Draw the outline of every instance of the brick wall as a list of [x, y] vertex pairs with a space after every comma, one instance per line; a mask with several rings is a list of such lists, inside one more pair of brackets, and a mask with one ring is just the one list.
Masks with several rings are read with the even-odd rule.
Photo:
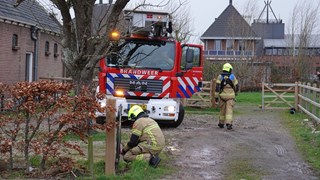
[[[34, 56], [35, 48], [34, 50], [35, 41], [31, 39], [30, 26], [22, 26], [0, 22], [0, 30], [1, 34], [0, 39], [0, 82], [7, 84], [11, 84], [20, 81], [25, 81], [26, 71], [26, 54], [30, 53]], [[61, 46], [59, 42], [59, 37], [45, 32], [40, 32], [38, 39], [39, 49], [38, 60], [38, 68], [36, 80], [42, 76], [63, 76], [63, 66], [61, 60]], [[18, 35], [18, 47], [21, 49], [15, 50], [12, 49], [12, 38], [13, 34]], [[48, 51], [52, 53], [48, 56], [45, 55], [45, 43], [47, 40], [50, 44], [50, 49]], [[58, 52], [59, 56], [55, 57], [54, 54], [54, 43], [58, 43]]]

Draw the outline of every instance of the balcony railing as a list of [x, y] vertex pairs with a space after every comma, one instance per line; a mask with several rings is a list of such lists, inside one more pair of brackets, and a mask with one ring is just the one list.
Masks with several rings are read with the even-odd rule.
[[213, 50], [206, 50], [208, 51], [204, 51], [204, 55], [207, 56], [254, 56], [254, 51], [223, 51], [219, 50], [221, 51]]

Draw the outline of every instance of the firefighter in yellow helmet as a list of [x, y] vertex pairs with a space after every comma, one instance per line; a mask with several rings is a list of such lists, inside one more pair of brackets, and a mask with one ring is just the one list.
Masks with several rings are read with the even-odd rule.
[[153, 167], [157, 167], [157, 166], [161, 160], [158, 154], [161, 152], [165, 145], [165, 139], [163, 134], [157, 122], [150, 118], [148, 116], [139, 105], [135, 105], [131, 107], [128, 113], [128, 119], [134, 121], [132, 128], [132, 133], [129, 142], [125, 145], [123, 149], [122, 148], [123, 159], [128, 162], [135, 160], [144, 160], [149, 161], [149, 164]]
[[223, 66], [222, 72], [218, 77], [216, 81], [216, 97], [219, 97], [219, 109], [220, 107], [219, 121], [218, 126], [223, 129], [225, 124], [226, 125], [228, 130], [232, 130], [233, 116], [233, 109], [235, 102], [235, 97], [239, 89], [238, 81], [234, 74], [232, 74], [232, 70], [233, 68], [230, 63], [225, 63]]

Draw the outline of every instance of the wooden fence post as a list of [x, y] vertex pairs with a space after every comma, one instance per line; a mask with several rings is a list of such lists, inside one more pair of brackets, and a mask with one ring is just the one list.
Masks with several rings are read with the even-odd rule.
[[299, 98], [298, 94], [299, 96], [299, 87], [298, 89], [299, 85], [298, 87], [298, 82], [295, 82], [295, 108], [297, 112], [298, 110]]
[[216, 108], [216, 99], [215, 95], [216, 83], [216, 79], [212, 79], [211, 82], [211, 91], [210, 89], [211, 93], [210, 91], [211, 97], [212, 108]]
[[[311, 112], [311, 104], [307, 101], [305, 101], [306, 105], [305, 109], [310, 112]], [[306, 89], [306, 97], [310, 99], [311, 99], [311, 89]], [[311, 87], [311, 83], [307, 83], [307, 86], [310, 87]]]
[[[317, 98], [317, 91], [315, 90], [312, 90], [313, 93], [312, 96], [313, 101], [316, 102]], [[315, 115], [316, 115], [317, 106], [313, 104], [311, 104], [312, 108], [312, 114]], [[317, 87], [317, 86], [314, 82], [313, 86], [316, 90]]]
[[92, 134], [89, 134], [88, 139], [88, 158], [90, 175], [93, 179], [94, 177], [94, 171], [93, 173], [94, 168], [93, 163], [94, 165], [93, 156], [93, 139]]
[[263, 111], [265, 107], [264, 108], [265, 102], [264, 104], [265, 93], [264, 95], [265, 91], [264, 88], [265, 83], [263, 81], [262, 84], [262, 102], [261, 107]]
[[[115, 175], [115, 132], [115, 127], [113, 126], [112, 128], [108, 130], [106, 127], [106, 142], [105, 161], [105, 174], [108, 175]], [[107, 106], [111, 107], [113, 109], [107, 108], [106, 117], [106, 124], [108, 125], [113, 124], [111, 125], [115, 125], [116, 119], [116, 114], [114, 110], [116, 109], [116, 100], [114, 99], [107, 99]]]
[[186, 98], [182, 98], [181, 101], [182, 104], [185, 108], [187, 105], [187, 99]]

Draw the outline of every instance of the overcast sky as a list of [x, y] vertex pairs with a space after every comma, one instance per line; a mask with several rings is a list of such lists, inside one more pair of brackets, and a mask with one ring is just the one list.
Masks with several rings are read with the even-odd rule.
[[[194, 30], [198, 37], [199, 38], [214, 21], [224, 10], [229, 4], [229, 0], [189, 0], [189, 4], [190, 14], [193, 20]], [[283, 19], [283, 22], [289, 24], [290, 16], [292, 13], [292, 11], [297, 3], [301, 3], [305, 2], [313, 4], [317, 4], [320, 0], [268, 0], [271, 1], [271, 6], [277, 18]], [[243, 13], [245, 8], [248, 3], [255, 4], [257, 16], [259, 16], [263, 9], [267, 0], [231, 0], [236, 9], [241, 13]], [[129, 2], [133, 4], [139, 2], [142, 0], [132, 0]], [[146, 0], [149, 2], [160, 2], [165, 0]], [[179, 0], [173, 0], [171, 1], [175, 1], [179, 2]]]
[[[190, 9], [190, 17], [193, 21], [192, 23], [194, 28], [193, 29], [194, 33], [196, 36], [193, 41], [198, 43], [199, 38], [214, 21], [223, 11], [229, 4], [229, 0], [170, 0], [173, 2], [188, 1], [187, 8]], [[291, 15], [294, 8], [297, 3], [302, 4], [309, 4], [314, 5], [319, 4], [320, 0], [268, 0], [269, 2], [271, 1], [271, 6], [277, 18], [282, 19], [284, 23], [288, 24], [291, 19]], [[263, 9], [267, 0], [232, 0], [232, 2], [236, 9], [243, 15], [245, 7], [248, 3], [255, 6], [255, 13], [258, 18]], [[143, 0], [130, 0], [128, 7], [133, 8], [135, 4], [137, 4]], [[145, 0], [149, 3], [154, 4], [158, 4], [162, 2], [167, 2], [167, 0]], [[42, 5], [47, 5], [49, 0], [37, 0], [44, 3]], [[108, 3], [110, 0], [103, 0], [104, 3]], [[99, 4], [99, 0], [95, 1]], [[112, 1], [115, 2], [115, 0]]]

